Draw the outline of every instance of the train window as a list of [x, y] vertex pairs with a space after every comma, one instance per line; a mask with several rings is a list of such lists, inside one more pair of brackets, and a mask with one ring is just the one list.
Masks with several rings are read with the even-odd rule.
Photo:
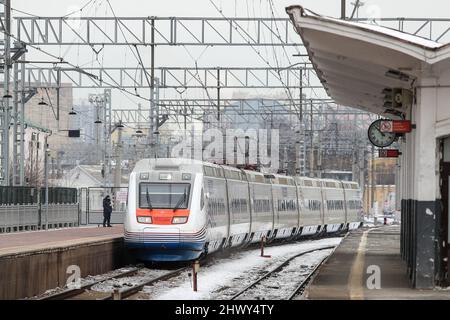
[[204, 168], [204, 174], [207, 176], [214, 177], [215, 175], [214, 168], [206, 166]]
[[215, 170], [215, 176], [218, 177], [223, 177], [223, 173], [221, 168], [214, 168]]
[[226, 177], [230, 179], [237, 180], [241, 180], [240, 172], [238, 172], [229, 170], [227, 171], [226, 172]]
[[311, 180], [304, 180], [303, 183], [304, 181], [304, 186], [311, 187], [313, 186], [313, 184]]
[[258, 175], [254, 176], [255, 181], [254, 179], [254, 181], [260, 183], [264, 183], [264, 177], [261, 175]]
[[232, 172], [228, 169], [224, 169], [225, 174], [225, 178], [230, 179], [231, 179], [231, 174]]
[[140, 183], [139, 202], [139, 208], [160, 209], [186, 209], [188, 205], [190, 190], [190, 184], [174, 183]]

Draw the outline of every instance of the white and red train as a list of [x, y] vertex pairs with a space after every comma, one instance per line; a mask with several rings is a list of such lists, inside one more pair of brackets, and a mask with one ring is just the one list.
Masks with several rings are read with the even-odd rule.
[[361, 197], [358, 183], [332, 180], [271, 175], [193, 160], [160, 158], [139, 160], [129, 178], [128, 210], [125, 220], [125, 244], [138, 259], [146, 261], [185, 261], [197, 259], [203, 254], [211, 253], [220, 249], [240, 246], [259, 241], [265, 236], [269, 241], [277, 239], [292, 239], [321, 232], [336, 232], [342, 229], [357, 229], [361, 224]]

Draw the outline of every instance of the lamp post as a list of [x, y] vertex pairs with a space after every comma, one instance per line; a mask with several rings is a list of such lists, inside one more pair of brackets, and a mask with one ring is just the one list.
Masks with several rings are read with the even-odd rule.
[[48, 159], [50, 150], [48, 147], [48, 138], [51, 134], [51, 133], [45, 136], [44, 145], [45, 150], [44, 159], [44, 168], [45, 198], [45, 230], [48, 230], [48, 218], [49, 200], [49, 196], [48, 175]]

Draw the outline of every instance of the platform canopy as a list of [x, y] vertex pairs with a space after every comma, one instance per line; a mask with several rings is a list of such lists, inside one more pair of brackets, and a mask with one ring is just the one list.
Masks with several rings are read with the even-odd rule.
[[338, 103], [376, 113], [382, 114], [387, 110], [384, 106], [385, 95], [383, 91], [390, 88], [414, 89], [421, 81], [422, 77], [429, 77], [433, 73], [450, 67], [450, 46], [373, 24], [357, 23], [318, 15], [300, 6], [291, 6], [285, 9], [290, 17], [308, 52], [317, 74], [330, 97]]

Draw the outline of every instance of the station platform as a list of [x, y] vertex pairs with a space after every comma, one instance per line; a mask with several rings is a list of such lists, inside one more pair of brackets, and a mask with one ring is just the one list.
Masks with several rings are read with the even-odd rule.
[[[402, 260], [400, 254], [400, 226], [383, 226], [371, 228], [363, 228], [350, 233], [321, 268], [306, 292], [306, 299], [315, 300], [407, 300], [415, 299], [428, 300], [445, 300], [450, 299], [450, 289], [419, 290], [411, 288], [406, 269], [406, 265]], [[378, 285], [374, 277], [377, 273], [380, 275]]]
[[6, 255], [17, 254], [61, 247], [65, 247], [89, 243], [93, 242], [123, 238], [123, 225], [117, 226], [117, 225], [110, 228], [90, 227], [82, 227], [36, 231], [22, 232], [3, 234], [0, 235], [0, 257]]
[[2, 286], [0, 286], [0, 299], [19, 299], [31, 297], [42, 293], [49, 289], [65, 286], [67, 279], [71, 275], [68, 271], [70, 266], [79, 266], [82, 277], [104, 273], [122, 266], [125, 262], [123, 243], [123, 226], [119, 225], [110, 228], [94, 227], [80, 227], [55, 230], [22, 232], [0, 235], [0, 279], [2, 279]]

